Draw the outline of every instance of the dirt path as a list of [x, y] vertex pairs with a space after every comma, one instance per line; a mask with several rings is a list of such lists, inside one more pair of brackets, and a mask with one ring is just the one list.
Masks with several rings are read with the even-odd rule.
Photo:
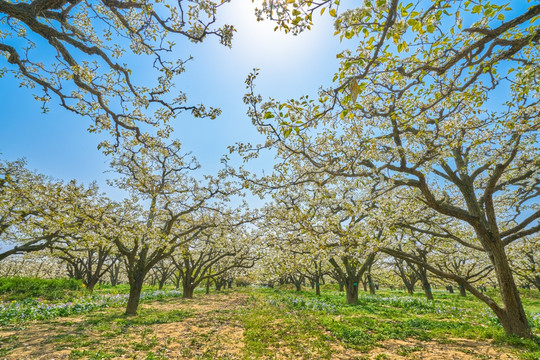
[[[216, 358], [231, 359], [241, 358], [243, 330], [241, 325], [235, 318], [234, 313], [245, 304], [246, 295], [236, 293], [230, 295], [214, 294], [210, 296], [199, 296], [191, 300], [175, 299], [141, 305], [140, 317], [134, 317], [134, 323], [130, 325], [130, 319], [119, 314], [123, 311], [118, 308], [102, 312], [76, 317], [57, 318], [46, 322], [32, 322], [16, 326], [8, 326], [0, 329], [0, 359], [15, 360], [31, 359], [54, 360], [87, 358], [94, 359], [212, 359]], [[167, 317], [182, 312], [189, 315], [179, 321], [168, 321]], [[156, 318], [163, 323], [151, 324]], [[145, 322], [147, 316], [152, 317]]]
[[[295, 343], [295, 351], [287, 349], [287, 343], [280, 342], [279, 346], [268, 344], [262, 338], [260, 346], [266, 347], [262, 356], [254, 356], [252, 351], [246, 351], [247, 342], [245, 338], [246, 326], [242, 320], [251, 308], [258, 305], [248, 300], [248, 294], [235, 292], [228, 294], [197, 295], [193, 300], [173, 299], [143, 304], [138, 317], [130, 318], [121, 315], [122, 309], [117, 308], [77, 317], [59, 318], [44, 322], [33, 322], [15, 326], [8, 326], [0, 329], [0, 359], [22, 360], [27, 359], [47, 360], [80, 359], [298, 359], [409, 359], [443, 360], [460, 359], [468, 360], [489, 359], [511, 360], [516, 358], [500, 352], [487, 342], [458, 339], [451, 339], [443, 344], [435, 341], [401, 340], [386, 341], [367, 353], [351, 349], [315, 323], [315, 330], [322, 332], [331, 352], [318, 355], [317, 350], [301, 337], [292, 336], [292, 341], [306, 342], [302, 344]], [[262, 329], [275, 334], [281, 325], [277, 321], [261, 325]]]

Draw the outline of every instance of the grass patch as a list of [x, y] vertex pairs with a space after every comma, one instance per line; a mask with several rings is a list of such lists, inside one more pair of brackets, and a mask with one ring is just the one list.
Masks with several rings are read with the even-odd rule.
[[[360, 294], [358, 302], [353, 305], [345, 304], [344, 294], [331, 290], [318, 297], [311, 291], [295, 292], [283, 290], [262, 289], [266, 303], [280, 309], [284, 312], [294, 310], [310, 316], [334, 336], [356, 350], [367, 352], [380, 345], [386, 340], [400, 340], [415, 339], [419, 341], [433, 340], [443, 343], [447, 342], [449, 337], [489, 341], [493, 339], [499, 339], [496, 344], [500, 346], [511, 346], [523, 353], [526, 359], [535, 357], [540, 349], [534, 340], [521, 343], [515, 343], [506, 337], [502, 328], [492, 312], [482, 303], [471, 296], [461, 297], [455, 294], [436, 293], [436, 301], [428, 301], [419, 295], [413, 296], [395, 291], [381, 291], [376, 295]], [[538, 300], [537, 295], [527, 291], [523, 298], [527, 308], [534, 307]], [[531, 315], [533, 331], [538, 333], [540, 329], [533, 315]], [[421, 351], [413, 347], [410, 351]]]
[[[435, 291], [435, 301], [427, 301], [420, 294], [412, 296], [396, 291], [380, 291], [375, 295], [361, 293], [357, 305], [346, 304], [344, 294], [325, 286], [325, 292], [319, 297], [310, 291], [296, 292], [287, 290], [254, 288], [196, 296], [192, 301], [165, 296], [163, 292], [151, 292], [136, 316], [125, 316], [117, 306], [107, 307], [75, 317], [9, 324], [2, 330], [6, 336], [0, 338], [0, 357], [14, 356], [29, 343], [35, 344], [31, 351], [37, 354], [45, 348], [54, 351], [71, 351], [71, 359], [105, 359], [131, 356], [141, 359], [161, 359], [181, 357], [196, 359], [257, 359], [272, 358], [295, 359], [319, 359], [348, 358], [355, 359], [408, 357], [421, 358], [430, 346], [443, 352], [467, 354], [481, 359], [488, 355], [479, 351], [487, 346], [500, 353], [508, 353], [525, 360], [540, 359], [540, 341], [523, 339], [507, 336], [490, 311], [482, 303], [470, 296], [463, 298], [458, 295]], [[522, 298], [525, 306], [530, 313], [538, 300], [537, 294], [527, 292]], [[122, 288], [117, 294], [110, 295], [100, 288], [95, 297], [124, 296]], [[182, 322], [190, 317], [187, 323], [160, 327], [159, 324]], [[538, 327], [532, 318], [534, 331], [538, 334]]]
[[68, 299], [81, 296], [84, 292], [82, 285], [82, 281], [73, 279], [45, 279], [29, 277], [12, 277], [8, 278], [0, 278], [0, 298], [6, 301], [21, 301], [33, 298], [39, 298], [51, 301]]

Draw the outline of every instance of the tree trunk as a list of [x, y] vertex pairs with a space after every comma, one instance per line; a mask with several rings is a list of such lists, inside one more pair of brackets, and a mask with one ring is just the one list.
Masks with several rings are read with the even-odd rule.
[[301, 282], [299, 282], [295, 281], [294, 284], [296, 288], [296, 291], [299, 292], [301, 291], [301, 284], [302, 286]]
[[371, 274], [368, 274], [367, 277], [370, 293], [371, 294], [375, 295], [375, 286], [372, 280]]
[[144, 275], [138, 275], [134, 279], [130, 279], [130, 289], [128, 301], [125, 314], [128, 315], [136, 315], [136, 314], [140, 300], [140, 297], [142, 290]]
[[344, 292], [344, 284], [341, 282], [339, 282], [339, 292]]
[[193, 297], [194, 291], [194, 287], [190, 286], [186, 286], [188, 287], [183, 288], [183, 293], [182, 298], [187, 299], [192, 299]]
[[419, 266], [418, 273], [423, 288], [427, 299], [430, 300], [434, 300], [431, 287], [427, 275], [427, 270], [423, 267]]
[[192, 299], [193, 297], [194, 290], [196, 286], [195, 285], [192, 281], [191, 278], [186, 276], [186, 278], [184, 278], [182, 282], [183, 290], [182, 298], [187, 299]]
[[494, 266], [500, 290], [501, 297], [504, 307], [499, 311], [495, 311], [503, 327], [508, 334], [516, 335], [521, 337], [532, 338], [532, 332], [526, 317], [519, 293], [504, 249], [500, 241], [493, 241], [491, 244], [492, 246], [488, 254]]
[[110, 280], [112, 286], [115, 287], [117, 286], [118, 282], [118, 281], [120, 266], [119, 264], [113, 264], [109, 270]]
[[466, 290], [463, 286], [459, 285], [460, 295], [460, 296], [465, 297], [466, 297]]
[[538, 276], [533, 276], [535, 277], [531, 279], [534, 286], [540, 291], [540, 275], [536, 275]]
[[206, 292], [204, 293], [208, 295], [210, 292], [210, 279], [209, 277], [206, 281], [205, 291]]
[[426, 279], [425, 283], [424, 280], [422, 283], [426, 297], [429, 300], [433, 300], [434, 298], [432, 292], [431, 286], [429, 282]]
[[346, 285], [346, 295], [347, 303], [349, 304], [353, 304], [357, 303], [358, 299], [358, 283], [356, 282], [348, 281]]

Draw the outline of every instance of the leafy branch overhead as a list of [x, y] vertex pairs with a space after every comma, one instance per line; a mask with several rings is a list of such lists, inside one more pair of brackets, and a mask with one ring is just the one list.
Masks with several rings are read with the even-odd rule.
[[[0, 76], [11, 73], [20, 80], [21, 86], [36, 89], [35, 99], [44, 102], [44, 111], [47, 111], [46, 104], [53, 99], [60, 102], [61, 106], [79, 115], [91, 117], [92, 123], [88, 131], [94, 132], [107, 131], [117, 138], [123, 135], [134, 135], [141, 140], [148, 126], [159, 127], [157, 135], [166, 136], [171, 130], [168, 122], [182, 111], [191, 111], [194, 116], [215, 118], [220, 113], [219, 109], [207, 108], [203, 105], [189, 105], [183, 91], [174, 88], [176, 77], [184, 72], [189, 56], [183, 60], [172, 54], [177, 39], [187, 39], [195, 43], [202, 42], [208, 35], [216, 36], [223, 45], [230, 46], [234, 29], [231, 25], [216, 26], [216, 12], [223, 3], [202, 0], [186, 2], [167, 3], [157, 0], [126, 1], [118, 0], [87, 1], [77, 0], [52, 0], [14, 1], [0, 0], [0, 51], [7, 60], [6, 68], [0, 72]], [[135, 59], [155, 72], [133, 73]], [[149, 82], [147, 76], [156, 79]]]

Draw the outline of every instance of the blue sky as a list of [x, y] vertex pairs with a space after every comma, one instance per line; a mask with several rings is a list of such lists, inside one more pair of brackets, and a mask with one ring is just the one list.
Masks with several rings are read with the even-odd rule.
[[[248, 0], [236, 0], [220, 9], [219, 21], [235, 25], [237, 29], [231, 49], [219, 45], [216, 39], [210, 38], [201, 44], [192, 44], [186, 41], [178, 42], [177, 50], [181, 59], [193, 54], [194, 60], [188, 63], [186, 73], [179, 78], [178, 88], [187, 93], [190, 103], [201, 103], [223, 109], [222, 115], [216, 120], [194, 119], [187, 113], [183, 114], [173, 123], [176, 130], [174, 136], [181, 140], [186, 151], [192, 151], [202, 165], [205, 173], [213, 173], [220, 168], [220, 158], [227, 150], [227, 146], [239, 141], [257, 142], [258, 135], [246, 114], [246, 107], [241, 100], [245, 90], [244, 80], [254, 67], [261, 69], [256, 88], [266, 98], [271, 96], [280, 99], [298, 97], [305, 93], [315, 93], [319, 87], [329, 85], [338, 64], [335, 55], [339, 50], [339, 41], [333, 34], [332, 18], [327, 16], [315, 18], [316, 24], [313, 30], [297, 36], [272, 31], [275, 25], [269, 21], [257, 22], [253, 13], [253, 3]], [[106, 186], [105, 179], [111, 175], [103, 172], [108, 169], [108, 158], [97, 149], [97, 144], [103, 139], [98, 135], [86, 132], [90, 120], [79, 117], [59, 107], [57, 99], [52, 98], [47, 115], [42, 113], [41, 104], [33, 99], [34, 91], [18, 87], [18, 81], [8, 75], [0, 79], [2, 114], [0, 118], [0, 152], [3, 158], [14, 160], [23, 157], [27, 159], [29, 168], [53, 177], [67, 180], [76, 179], [86, 183], [97, 180], [103, 190], [115, 197], [115, 192]], [[133, 67], [133, 72], [144, 72], [144, 68]]]

